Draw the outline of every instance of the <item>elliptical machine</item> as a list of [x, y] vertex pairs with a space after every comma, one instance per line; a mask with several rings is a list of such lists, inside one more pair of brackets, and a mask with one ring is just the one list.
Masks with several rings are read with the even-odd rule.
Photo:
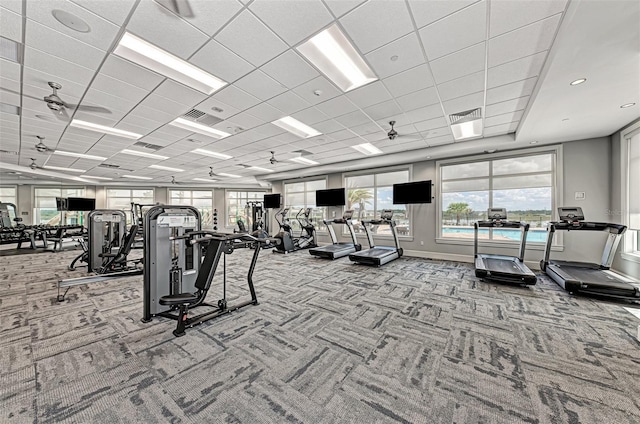
[[[296, 215], [296, 219], [299, 223], [301, 227], [301, 231], [299, 237], [293, 237], [293, 231], [288, 216], [289, 208], [284, 208], [275, 215], [276, 220], [280, 227], [280, 232], [273, 236], [280, 240], [273, 252], [286, 254], [298, 250], [317, 247], [315, 228], [310, 219], [311, 208], [302, 208]], [[300, 219], [301, 213], [303, 217]], [[277, 219], [279, 215], [281, 218]]]

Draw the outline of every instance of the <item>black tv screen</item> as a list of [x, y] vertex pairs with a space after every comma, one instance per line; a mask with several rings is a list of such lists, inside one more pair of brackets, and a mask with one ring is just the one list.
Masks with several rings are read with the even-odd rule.
[[281, 204], [281, 196], [280, 192], [275, 194], [266, 194], [265, 193], [263, 202], [264, 204], [264, 208], [267, 209], [271, 209], [280, 208]]
[[340, 188], [336, 189], [316, 190], [316, 206], [342, 206], [346, 204], [345, 199], [345, 188]]
[[407, 204], [432, 203], [432, 183], [429, 179], [428, 181], [422, 181], [399, 184], [393, 184], [393, 204]]
[[67, 200], [67, 211], [90, 211], [95, 210], [95, 206], [96, 200], [91, 198], [86, 198], [69, 197]]
[[56, 207], [57, 211], [67, 211], [67, 198], [56, 197]]

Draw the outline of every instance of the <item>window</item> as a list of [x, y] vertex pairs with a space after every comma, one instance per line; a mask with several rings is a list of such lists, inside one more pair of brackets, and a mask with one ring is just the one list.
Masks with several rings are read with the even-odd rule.
[[71, 211], [67, 212], [61, 212], [57, 210], [56, 201], [56, 197], [83, 197], [85, 192], [84, 188], [35, 188], [34, 195], [34, 224], [61, 225], [72, 225], [83, 224], [83, 213]]
[[170, 204], [177, 205], [190, 205], [196, 207], [199, 211], [201, 215], [201, 223], [203, 229], [213, 229], [213, 190], [170, 190]]
[[245, 208], [248, 201], [263, 202], [265, 191], [236, 191], [226, 190], [226, 202], [227, 206], [226, 217], [226, 227], [235, 227], [238, 219], [242, 219], [248, 229], [251, 216], [248, 216], [249, 211]]
[[318, 180], [314, 180], [286, 183], [284, 185], [285, 196], [284, 197], [284, 205], [290, 208], [288, 215], [292, 229], [299, 232], [301, 228], [300, 224], [295, 216], [304, 208], [311, 208], [310, 220], [315, 227], [316, 231], [327, 231], [323, 221], [326, 217], [327, 207], [316, 207], [316, 190], [322, 190], [327, 188], [327, 183], [325, 178]]
[[[372, 174], [345, 176], [345, 184], [347, 191], [347, 209], [354, 209], [354, 228], [358, 234], [364, 232], [364, 227], [360, 224], [360, 220], [369, 220], [378, 217], [383, 209], [392, 209], [394, 213], [394, 219], [397, 224], [397, 231], [400, 236], [411, 235], [410, 216], [405, 205], [393, 205], [393, 184], [409, 182], [409, 169], [403, 169]], [[387, 225], [373, 230], [378, 234], [391, 234], [391, 230]]]
[[17, 192], [16, 187], [0, 187], [0, 202], [7, 203], [11, 203], [17, 206]]
[[[506, 208], [509, 220], [528, 222], [531, 227], [526, 241], [542, 243], [546, 242], [546, 228], [553, 215], [552, 211], [555, 203], [555, 192], [554, 188], [556, 155], [554, 151], [513, 157], [504, 157], [488, 160], [439, 164], [440, 178], [440, 222], [439, 227], [440, 237], [454, 239], [474, 239], [473, 223], [478, 220], [487, 219], [487, 208]], [[479, 238], [497, 241], [516, 241], [520, 239], [520, 230], [493, 230], [485, 229], [479, 231]]]
[[106, 189], [106, 205], [107, 209], [123, 210], [125, 212], [127, 220], [127, 225], [132, 225], [131, 203], [146, 204], [154, 204], [154, 192], [153, 188], [137, 189], [130, 189], [121, 188], [117, 189]]
[[624, 224], [628, 226], [627, 234], [625, 238], [624, 249], [625, 252], [640, 256], [640, 123], [630, 128], [630, 131], [622, 134], [622, 152], [627, 155], [624, 159], [626, 171], [625, 179], [626, 191], [623, 195], [623, 209], [627, 209], [628, 212], [624, 214]]

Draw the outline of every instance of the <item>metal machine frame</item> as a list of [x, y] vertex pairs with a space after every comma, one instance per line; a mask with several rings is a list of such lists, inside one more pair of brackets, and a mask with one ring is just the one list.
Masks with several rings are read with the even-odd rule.
[[[393, 211], [390, 209], [386, 209], [381, 212], [381, 218], [377, 220], [365, 220], [361, 221], [365, 230], [370, 248], [353, 253], [349, 255], [349, 259], [354, 262], [368, 265], [379, 266], [383, 265], [396, 259], [403, 255], [403, 250], [400, 246], [396, 228], [396, 223], [393, 219]], [[372, 233], [369, 227], [371, 225], [389, 225], [391, 229], [394, 241], [395, 247], [387, 246], [377, 246], [375, 245]]]
[[[331, 259], [335, 259], [343, 257], [361, 250], [361, 246], [357, 241], [352, 222], [353, 210], [346, 210], [343, 214], [343, 218], [325, 219], [323, 221], [327, 228], [332, 241], [331, 245], [322, 246], [310, 249], [309, 253], [314, 256]], [[332, 224], [342, 224], [346, 225], [351, 236], [352, 242], [339, 242]]]

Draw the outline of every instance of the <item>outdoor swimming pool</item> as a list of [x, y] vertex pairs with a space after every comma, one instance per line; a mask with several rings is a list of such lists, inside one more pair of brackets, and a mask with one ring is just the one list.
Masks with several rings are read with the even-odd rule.
[[[444, 227], [442, 230], [444, 236], [464, 238], [473, 238], [474, 229], [469, 227]], [[519, 241], [521, 236], [520, 230], [514, 229], [493, 229], [493, 236], [494, 240], [505, 239]], [[527, 242], [546, 242], [547, 234], [546, 229], [537, 229], [531, 230], [530, 228], [527, 238]], [[489, 229], [479, 229], [479, 237], [483, 236], [487, 237]]]

